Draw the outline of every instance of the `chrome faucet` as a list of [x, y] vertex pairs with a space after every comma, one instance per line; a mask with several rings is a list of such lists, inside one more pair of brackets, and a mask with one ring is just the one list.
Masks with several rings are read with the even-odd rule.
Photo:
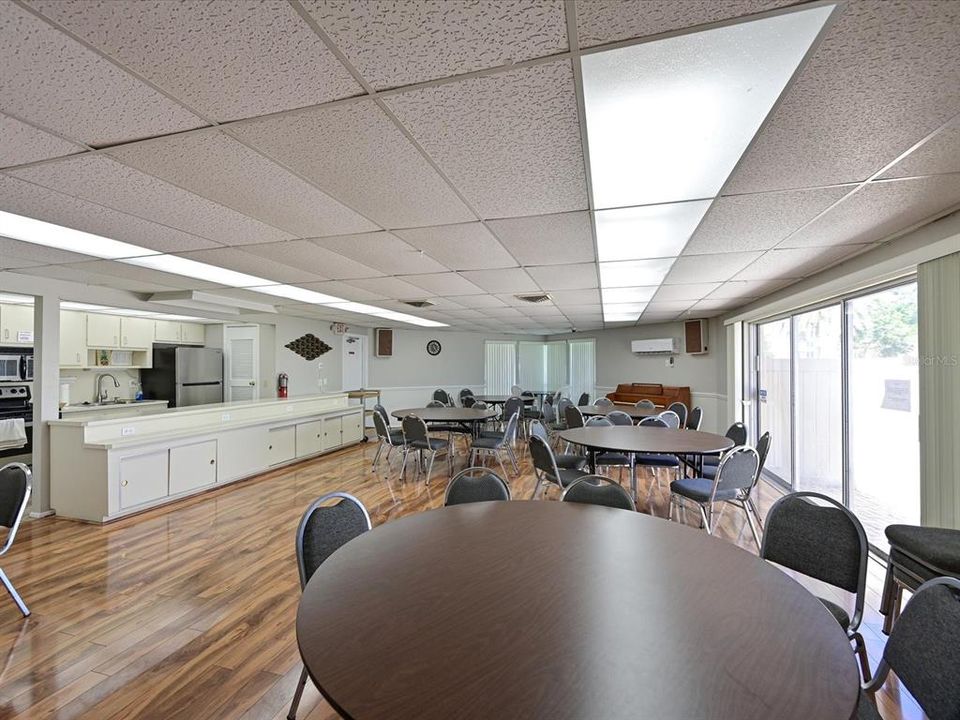
[[110, 373], [102, 373], [97, 376], [96, 383], [97, 394], [96, 401], [100, 403], [106, 402], [108, 398], [108, 393], [102, 387], [102, 382], [106, 377], [112, 380], [115, 388], [120, 388], [120, 384], [116, 378]]

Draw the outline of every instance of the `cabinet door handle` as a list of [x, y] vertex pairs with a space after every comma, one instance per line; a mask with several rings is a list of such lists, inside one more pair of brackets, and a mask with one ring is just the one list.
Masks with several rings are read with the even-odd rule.
[[80, 362], [80, 354], [78, 351], [76, 354], [76, 360], [79, 365]]
[[214, 465], [215, 463], [215, 459], [211, 459], [209, 462], [210, 465]]
[[122, 480], [120, 484], [121, 484], [121, 486], [125, 487], [128, 485], [128, 481], [126, 480]]
[[274, 446], [270, 445], [268, 446], [268, 450], [272, 450]]

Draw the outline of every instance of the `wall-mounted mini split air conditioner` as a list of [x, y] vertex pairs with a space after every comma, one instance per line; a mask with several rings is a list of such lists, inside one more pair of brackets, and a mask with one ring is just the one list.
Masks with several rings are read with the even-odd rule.
[[656, 338], [652, 339], [635, 340], [631, 341], [631, 351], [640, 354], [675, 354], [679, 352], [677, 338]]

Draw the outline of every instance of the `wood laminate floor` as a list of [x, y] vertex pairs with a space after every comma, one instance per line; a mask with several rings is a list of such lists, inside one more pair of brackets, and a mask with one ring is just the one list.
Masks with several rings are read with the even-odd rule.
[[[295, 641], [294, 622], [299, 590], [293, 544], [295, 528], [305, 507], [319, 495], [341, 489], [357, 495], [367, 505], [375, 525], [442, 504], [447, 466], [438, 461], [430, 487], [410, 476], [404, 486], [396, 481], [397, 457], [389, 474], [384, 462], [376, 473], [369, 470], [376, 443], [369, 443], [262, 476], [103, 527], [50, 518], [27, 522], [2, 565], [34, 612], [24, 620], [4, 593], [0, 599], [0, 718], [174, 719], [179, 718], [278, 720], [285, 716], [301, 668]], [[882, 653], [881, 617], [876, 613], [884, 571], [871, 561], [869, 606], [863, 630], [874, 666]], [[918, 706], [893, 680], [877, 699], [886, 720], [923, 718]], [[755, 547], [740, 515], [727, 510], [716, 542], [734, 542], [755, 553]], [[298, 717], [317, 720], [337, 717], [309, 683]], [[531, 465], [523, 458], [521, 478], [510, 480], [514, 497], [527, 499], [534, 489]], [[765, 484], [759, 495], [762, 513], [779, 493]], [[663, 516], [668, 496], [655, 490], [654, 508]], [[651, 476], [641, 473], [642, 499]]]

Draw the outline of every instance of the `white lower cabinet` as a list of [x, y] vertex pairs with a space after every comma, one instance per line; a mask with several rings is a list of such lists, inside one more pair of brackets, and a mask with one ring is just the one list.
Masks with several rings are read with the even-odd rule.
[[334, 417], [324, 419], [323, 427], [322, 450], [327, 451], [341, 446], [342, 442], [341, 438], [342, 434], [342, 417]]
[[356, 414], [346, 415], [341, 418], [342, 422], [342, 429], [341, 444], [346, 445], [358, 442], [363, 438], [363, 413], [357, 413]]
[[183, 492], [215, 484], [217, 480], [217, 440], [211, 440], [194, 444], [170, 448], [169, 454], [169, 494], [173, 495]]
[[267, 442], [263, 428], [257, 427], [252, 427], [224, 432], [218, 438], [219, 463], [218, 482], [223, 483], [251, 475], [264, 470], [268, 466], [267, 455]]
[[168, 496], [168, 450], [156, 452], [121, 459], [119, 468], [120, 486], [119, 502], [122, 509], [130, 508]]
[[323, 420], [299, 423], [296, 427], [296, 456], [299, 458], [321, 453], [323, 449]]
[[268, 431], [268, 446], [267, 450], [268, 464], [271, 466], [291, 461], [296, 457], [296, 429], [294, 425], [284, 427], [274, 428]]

